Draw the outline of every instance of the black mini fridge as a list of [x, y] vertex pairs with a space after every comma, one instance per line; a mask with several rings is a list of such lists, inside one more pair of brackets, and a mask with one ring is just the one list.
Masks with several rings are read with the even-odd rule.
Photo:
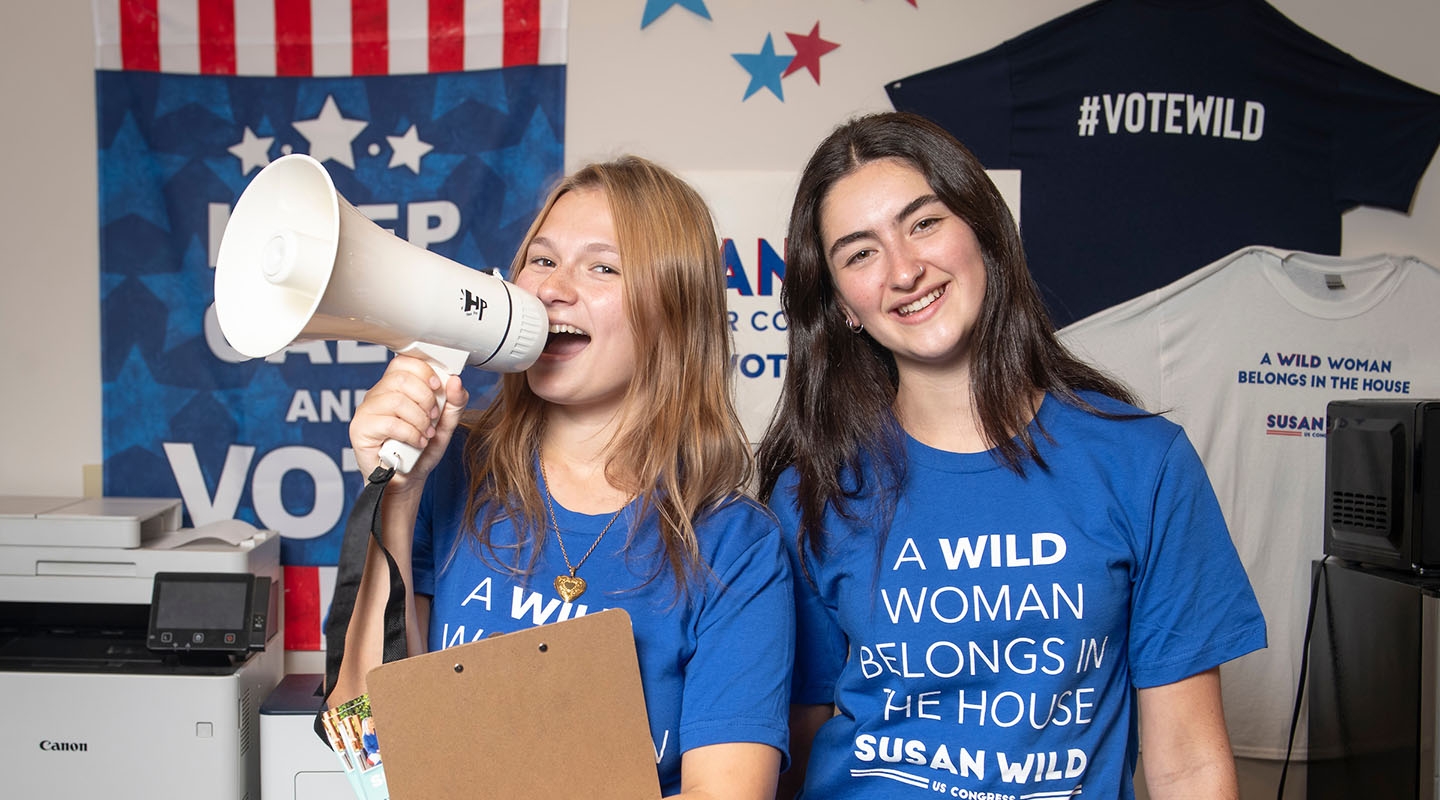
[[1437, 800], [1436, 747], [1437, 626], [1440, 622], [1440, 578], [1332, 559], [1313, 564], [1319, 572], [1314, 623], [1310, 641], [1307, 800], [1371, 798]]

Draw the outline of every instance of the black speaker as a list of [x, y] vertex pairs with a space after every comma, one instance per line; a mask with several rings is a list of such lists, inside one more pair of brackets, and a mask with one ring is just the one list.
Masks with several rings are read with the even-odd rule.
[[1333, 557], [1421, 574], [1440, 572], [1440, 399], [1359, 399], [1330, 402], [1327, 407], [1326, 434], [1324, 553]]

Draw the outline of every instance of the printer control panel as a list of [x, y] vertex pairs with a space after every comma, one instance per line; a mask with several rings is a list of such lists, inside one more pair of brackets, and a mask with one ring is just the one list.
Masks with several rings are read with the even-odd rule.
[[272, 597], [271, 579], [244, 573], [155, 573], [146, 648], [152, 651], [238, 653], [264, 649], [268, 633], [271, 629]]

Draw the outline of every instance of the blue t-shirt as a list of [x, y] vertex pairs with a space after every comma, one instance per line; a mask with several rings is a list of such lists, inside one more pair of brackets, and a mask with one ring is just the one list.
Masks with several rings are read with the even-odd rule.
[[[806, 552], [809, 579], [795, 571], [798, 634], [792, 703], [835, 704], [839, 713], [819, 729], [807, 768], [806, 798], [1033, 797], [1085, 796], [1131, 798], [1136, 746], [1136, 689], [1173, 683], [1265, 646], [1265, 624], [1198, 457], [1179, 426], [1158, 417], [1108, 421], [1047, 396], [1037, 418], [1054, 441], [1035, 435], [1048, 470], [1028, 463], [1022, 479], [989, 453], [951, 454], [907, 438], [908, 476], [877, 567], [877, 536], [863, 507], [856, 525], [828, 515], [826, 549], [818, 558]], [[784, 530], [797, 530], [793, 471], [785, 473], [771, 502]], [[1085, 398], [1106, 411], [1134, 412], [1129, 406], [1095, 395]]]
[[1440, 96], [1371, 68], [1301, 28], [1261, 0], [1099, 0], [982, 53], [893, 82], [886, 87], [894, 108], [929, 116], [968, 146], [987, 168], [1021, 170], [1021, 229], [1027, 256], [1057, 327], [1164, 285], [1244, 246], [1265, 245], [1325, 254], [1339, 253], [1342, 212], [1361, 204], [1405, 211], [1440, 139]]
[[[788, 692], [793, 659], [793, 591], [788, 559], [772, 516], [760, 505], [740, 498], [705, 516], [695, 527], [702, 557], [713, 574], [697, 578], [687, 598], [677, 601], [674, 574], [658, 552], [659, 540], [652, 513], [633, 533], [630, 529], [639, 501], [625, 508], [577, 574], [588, 583], [584, 594], [571, 603], [563, 602], [551, 585], [555, 576], [569, 574], [552, 528], [547, 524], [537, 566], [528, 581], [482, 560], [472, 537], [457, 542], [467, 490], [458, 435], [443, 460], [429, 476], [417, 520], [413, 561], [415, 592], [434, 597], [428, 634], [431, 651], [611, 608], [624, 608], [631, 618], [661, 787], [666, 795], [680, 791], [680, 757], [687, 750], [718, 743], [747, 742], [767, 744], [785, 753], [788, 745]], [[613, 514], [589, 515], [571, 512], [557, 503], [553, 506], [572, 564], [580, 561]], [[514, 545], [517, 532], [508, 519], [498, 520], [491, 529], [494, 544]], [[530, 543], [521, 547], [521, 564], [529, 561]]]

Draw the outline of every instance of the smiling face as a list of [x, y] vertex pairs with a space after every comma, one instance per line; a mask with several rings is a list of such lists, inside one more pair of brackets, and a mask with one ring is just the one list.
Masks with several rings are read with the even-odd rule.
[[834, 183], [820, 207], [821, 242], [840, 305], [851, 325], [857, 323], [894, 356], [903, 386], [907, 377], [926, 373], [969, 381], [971, 335], [979, 317], [987, 280], [982, 253], [972, 229], [937, 197], [922, 173], [904, 161], [890, 158], [867, 162]]
[[543, 400], [580, 410], [591, 410], [610, 416], [621, 405], [634, 375], [636, 362], [635, 341], [626, 312], [622, 261], [608, 196], [602, 189], [578, 188], [560, 195], [526, 249], [523, 264], [514, 279], [516, 285], [538, 296], [548, 311], [550, 335], [541, 358], [526, 373], [530, 389]]

